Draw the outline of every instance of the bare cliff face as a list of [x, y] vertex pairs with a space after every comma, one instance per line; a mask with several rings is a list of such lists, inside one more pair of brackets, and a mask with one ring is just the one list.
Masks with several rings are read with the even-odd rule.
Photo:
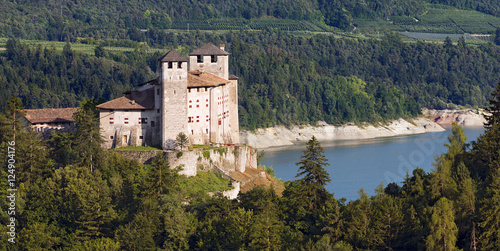
[[265, 148], [277, 146], [290, 145], [308, 140], [314, 135], [320, 141], [345, 140], [350, 140], [367, 139], [381, 137], [385, 137], [432, 132], [445, 131], [441, 126], [426, 118], [417, 118], [409, 121], [402, 119], [396, 120], [388, 124], [370, 125], [360, 126], [352, 124], [348, 124], [340, 126], [335, 126], [320, 122], [315, 126], [296, 126], [289, 128], [283, 126], [279, 126], [270, 128], [262, 128], [252, 132], [248, 131], [240, 131], [240, 136], [241, 142], [257, 148]]
[[462, 126], [483, 126], [486, 121], [484, 118], [484, 114], [487, 113], [482, 109], [477, 110], [469, 109], [456, 109], [438, 110], [422, 108], [422, 114], [432, 121], [437, 123], [441, 125], [450, 125], [455, 122]]

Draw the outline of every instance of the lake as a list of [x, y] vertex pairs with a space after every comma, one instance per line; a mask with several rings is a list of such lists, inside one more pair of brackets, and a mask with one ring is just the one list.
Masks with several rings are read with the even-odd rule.
[[[359, 198], [358, 192], [362, 187], [370, 195], [375, 195], [374, 189], [383, 182], [384, 186], [392, 182], [396, 182], [401, 186], [405, 176], [418, 166], [427, 172], [432, 170], [435, 156], [447, 150], [443, 144], [448, 142], [447, 138], [452, 129], [447, 127], [445, 132], [426, 133], [422, 134], [359, 140], [326, 141], [321, 143], [325, 151], [325, 155], [330, 165], [326, 167], [332, 181], [326, 187], [328, 191], [334, 193], [336, 198], [345, 198], [349, 201]], [[275, 176], [284, 180], [294, 180], [299, 168], [294, 164], [299, 161], [305, 147], [305, 143], [290, 146], [278, 147], [265, 149], [265, 155], [261, 164], [272, 167], [275, 172]], [[483, 127], [464, 127], [469, 142], [475, 139], [484, 131]]]

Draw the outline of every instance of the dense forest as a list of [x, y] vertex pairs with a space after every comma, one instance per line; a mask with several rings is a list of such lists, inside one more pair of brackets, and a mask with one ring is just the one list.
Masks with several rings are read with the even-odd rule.
[[[256, 188], [239, 196], [238, 200], [229, 200], [219, 195], [209, 196], [205, 191], [189, 194], [179, 185], [183, 177], [177, 174], [179, 168], [170, 168], [162, 155], [158, 155], [147, 168], [112, 151], [100, 149], [98, 128], [99, 124], [94, 100], [86, 102], [75, 116], [77, 131], [72, 133], [57, 133], [44, 145], [32, 130], [26, 130], [21, 119], [23, 109], [20, 99], [10, 99], [0, 116], [0, 151], [5, 168], [0, 170], [0, 193], [5, 196], [15, 197], [15, 205], [6, 200], [1, 200], [0, 227], [4, 239], [12, 239], [16, 244], [5, 241], [0, 242], [0, 250], [56, 249], [61, 250], [154, 250], [158, 249], [179, 250], [354, 250], [374, 249], [395, 250], [493, 250], [499, 246], [500, 220], [497, 213], [500, 208], [500, 168], [500, 85], [494, 93], [485, 132], [470, 145], [466, 144], [466, 136], [461, 128], [455, 124], [446, 144], [447, 151], [436, 157], [433, 171], [429, 174], [417, 168], [400, 184], [391, 183], [376, 190], [377, 195], [370, 197], [361, 189], [359, 199], [347, 202], [343, 199], [337, 199], [324, 188], [331, 178], [324, 168], [329, 162], [334, 168], [336, 160], [327, 160], [319, 143], [313, 138], [309, 141], [297, 166], [297, 180], [285, 182], [285, 189], [280, 196], [272, 189]], [[7, 175], [15, 175], [15, 181], [7, 182]], [[7, 191], [8, 187], [16, 188], [18, 192]], [[15, 224], [15, 236], [9, 226]]]
[[[166, 29], [171, 28], [173, 23], [184, 23], [202, 20], [214, 21], [228, 19], [241, 19], [250, 20], [258, 18], [265, 18], [311, 22], [320, 25], [335, 27], [345, 30], [353, 30], [353, 19], [364, 18], [386, 18], [392, 16], [413, 17], [426, 13], [428, 3], [437, 3], [457, 8], [477, 10], [492, 15], [500, 16], [498, 3], [494, 0], [473, 1], [469, 0], [454, 0], [450, 1], [434, 0], [377, 0], [373, 1], [353, 0], [311, 0], [289, 1], [280, 0], [268, 1], [259, 0], [255, 1], [218, 1], [212, 0], [190, 1], [157, 1], [153, 0], [137, 1], [97, 1], [93, 0], [71, 1], [36, 1], [22, 0], [18, 1], [2, 0], [0, 12], [0, 37], [13, 37], [27, 39], [62, 41], [74, 42], [80, 37], [92, 37], [98, 39], [114, 38], [119, 39], [130, 39], [134, 30], [145, 29]], [[181, 28], [187, 28], [185, 23]]]
[[[185, 55], [208, 42], [226, 44], [226, 49], [231, 53], [229, 66], [231, 73], [239, 76], [239, 110], [241, 127], [248, 129], [278, 125], [313, 124], [320, 120], [333, 124], [341, 124], [347, 122], [376, 122], [416, 116], [422, 107], [442, 109], [454, 104], [472, 107], [485, 107], [491, 91], [500, 78], [500, 47], [490, 44], [479, 47], [469, 45], [462, 39], [455, 43], [448, 39], [443, 45], [418, 41], [414, 43], [403, 43], [396, 33], [387, 33], [379, 40], [369, 40], [333, 37], [328, 35], [300, 36], [273, 30], [254, 32], [239, 31], [220, 34], [208, 32], [195, 32], [191, 34], [175, 34], [153, 30], [140, 34], [136, 41], [126, 40], [101, 40], [95, 49], [95, 55], [88, 55], [73, 51], [69, 42], [60, 54], [52, 47], [30, 47], [14, 39], [8, 40], [6, 51], [0, 54], [0, 86], [5, 90], [0, 98], [0, 105], [4, 105], [11, 95], [19, 96], [27, 108], [72, 107], [89, 98], [102, 98], [106, 101], [121, 96], [123, 92], [158, 75], [158, 59], [169, 49], [174, 48]], [[104, 46], [136, 46], [133, 52], [113, 52]], [[165, 46], [166, 50], [150, 53], [140, 41], [145, 41], [154, 47]]]

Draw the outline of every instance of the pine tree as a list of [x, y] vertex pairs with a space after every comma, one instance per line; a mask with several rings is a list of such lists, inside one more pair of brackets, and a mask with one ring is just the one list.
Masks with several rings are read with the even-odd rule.
[[82, 103], [82, 107], [73, 115], [77, 129], [76, 134], [76, 141], [75, 143], [80, 154], [80, 165], [90, 168], [91, 173], [95, 167], [102, 165], [103, 157], [103, 150], [101, 145], [104, 141], [100, 131], [99, 112], [96, 106], [100, 101], [93, 99]]
[[159, 197], [162, 195], [168, 194], [171, 192], [179, 190], [178, 189], [179, 176], [178, 172], [182, 169], [179, 167], [174, 168], [176, 169], [171, 169], [169, 162], [165, 158], [164, 153], [159, 153], [153, 158], [151, 166], [148, 175], [144, 181], [142, 192], [143, 195]]
[[491, 182], [486, 189], [486, 194], [484, 198], [481, 202], [480, 216], [481, 221], [479, 225], [482, 229], [481, 234], [479, 239], [481, 250], [494, 250], [500, 247], [500, 179], [500, 169], [497, 169], [492, 173]]
[[490, 106], [486, 110], [491, 114], [485, 114], [484, 116], [486, 120], [485, 127], [488, 131], [490, 129], [494, 126], [499, 124], [500, 122], [500, 81], [491, 95], [491, 99], [489, 101]]
[[323, 155], [324, 151], [317, 139], [313, 136], [306, 145], [306, 150], [302, 152], [304, 153], [299, 162], [296, 163], [299, 167], [298, 173], [296, 177], [303, 177], [299, 180], [304, 184], [305, 199], [309, 201], [309, 209], [313, 211], [321, 206], [322, 202], [326, 199], [326, 192], [325, 185], [331, 181], [330, 177], [325, 168], [328, 165], [326, 157]]
[[430, 223], [429, 227], [430, 229], [430, 233], [426, 240], [427, 250], [440, 250], [459, 250], [456, 246], [457, 239], [458, 229], [454, 221], [455, 220], [453, 206], [453, 202], [444, 197], [440, 198], [432, 208], [432, 214]]

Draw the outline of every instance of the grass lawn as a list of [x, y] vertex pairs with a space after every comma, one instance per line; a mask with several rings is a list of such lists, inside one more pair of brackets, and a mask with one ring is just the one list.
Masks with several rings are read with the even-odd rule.
[[196, 176], [186, 177], [181, 180], [180, 186], [181, 190], [186, 191], [190, 195], [201, 193], [210, 192], [215, 192], [228, 190], [233, 188], [230, 182], [226, 179], [222, 177], [220, 173], [198, 171]]

